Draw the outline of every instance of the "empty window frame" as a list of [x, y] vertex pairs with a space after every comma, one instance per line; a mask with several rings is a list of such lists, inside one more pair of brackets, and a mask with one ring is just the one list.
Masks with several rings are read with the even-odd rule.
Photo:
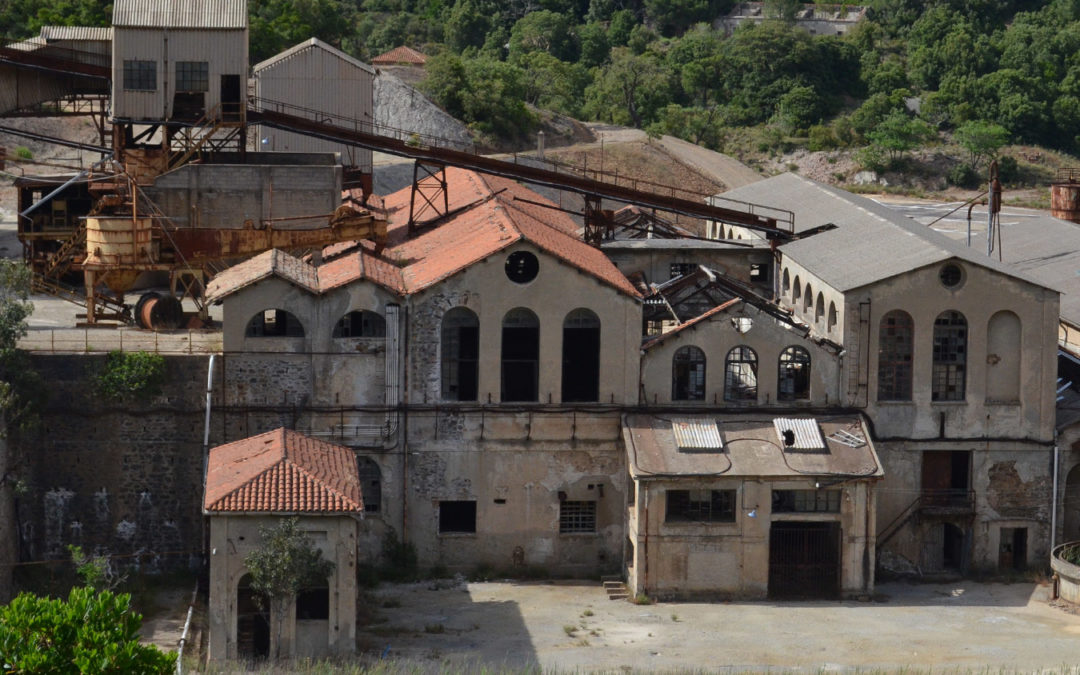
[[380, 314], [370, 311], [357, 310], [350, 312], [341, 318], [334, 327], [332, 338], [384, 338], [386, 330], [385, 320]]
[[442, 399], [448, 401], [476, 401], [478, 396], [479, 330], [479, 321], [475, 312], [463, 307], [454, 307], [443, 316], [441, 334], [441, 391]]
[[539, 321], [535, 314], [528, 309], [516, 308], [508, 312], [504, 317], [502, 331], [501, 392], [501, 402], [538, 402]]
[[125, 90], [138, 91], [153, 91], [157, 90], [156, 75], [156, 62], [152, 60], [123, 60], [123, 86]]
[[841, 500], [841, 490], [774, 490], [772, 494], [772, 513], [839, 513]]
[[909, 401], [912, 397], [913, 322], [910, 315], [900, 310], [894, 310], [883, 316], [879, 328], [878, 378], [878, 400], [889, 401]]
[[809, 314], [813, 305], [814, 296], [811, 284], [807, 283], [804, 290], [803, 305], [803, 310], [804, 314]]
[[377, 463], [369, 457], [357, 457], [357, 465], [363, 501], [364, 514], [377, 513], [381, 511], [381, 471]]
[[580, 308], [572, 311], [566, 316], [563, 326], [562, 401], [567, 402], [595, 402], [599, 401], [600, 345], [600, 319], [589, 309]]
[[670, 279], [674, 279], [686, 275], [693, 273], [697, 269], [698, 265], [695, 263], [678, 262], [669, 264]]
[[207, 92], [209, 88], [209, 77], [208, 62], [202, 61], [176, 61], [176, 92]]
[[782, 273], [782, 287], [781, 292], [783, 296], [787, 296], [791, 289], [791, 280], [789, 271], [786, 267]]
[[583, 533], [595, 533], [597, 529], [597, 501], [561, 501], [559, 512], [559, 534]]
[[672, 401], [700, 401], [705, 399], [705, 377], [706, 361], [704, 352], [699, 348], [692, 346], [685, 346], [678, 349], [673, 356]]
[[830, 301], [829, 305], [827, 325], [827, 330], [831, 332], [835, 329], [838, 321], [838, 314], [836, 306], [834, 302]]
[[476, 500], [455, 500], [453, 501], [439, 501], [439, 533], [476, 533]]
[[769, 285], [771, 282], [770, 274], [771, 266], [766, 263], [752, 263], [750, 266], [749, 276], [751, 283], [762, 285]]
[[819, 323], [823, 321], [825, 314], [825, 306], [823, 293], [819, 291], [817, 295], [815, 306], [815, 323]]
[[304, 337], [305, 332], [302, 324], [296, 316], [284, 310], [278, 309], [269, 309], [258, 313], [249, 321], [245, 333], [246, 337]]
[[295, 620], [329, 620], [329, 588], [325, 586], [318, 588], [310, 588], [304, 589], [297, 593], [295, 607]]
[[735, 522], [735, 490], [666, 490], [666, 509], [665, 522]]
[[731, 349], [726, 356], [725, 363], [724, 401], [740, 402], [756, 402], [758, 393], [757, 382], [758, 361], [756, 353], [749, 347], [740, 345]]
[[967, 322], [963, 314], [955, 311], [947, 311], [940, 314], [934, 321], [933, 341], [932, 401], [961, 401], [965, 400], [967, 337]]
[[806, 349], [798, 346], [790, 346], [783, 350], [779, 358], [778, 388], [777, 401], [790, 401], [810, 399], [810, 375], [811, 361], [809, 353]]

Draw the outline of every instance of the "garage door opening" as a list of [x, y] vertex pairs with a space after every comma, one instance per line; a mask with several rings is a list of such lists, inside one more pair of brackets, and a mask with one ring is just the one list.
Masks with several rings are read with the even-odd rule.
[[841, 530], [838, 522], [773, 522], [770, 529], [770, 548], [768, 594], [770, 599], [833, 599], [840, 596], [840, 562]]

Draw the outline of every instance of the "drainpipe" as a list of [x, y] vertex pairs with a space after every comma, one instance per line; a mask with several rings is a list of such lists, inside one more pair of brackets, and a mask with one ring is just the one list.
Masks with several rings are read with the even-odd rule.
[[1057, 442], [1057, 429], [1054, 433], [1055, 440], [1053, 451], [1053, 481], [1052, 492], [1051, 515], [1050, 549], [1052, 552], [1056, 544], [1057, 511], [1059, 470], [1059, 446]]
[[208, 462], [209, 439], [211, 416], [211, 406], [213, 375], [216, 354], [211, 354], [209, 360], [207, 378], [204, 429], [204, 438], [202, 451], [203, 457], [203, 491], [205, 496], [206, 478], [206, 474]]
[[408, 456], [409, 450], [408, 433], [409, 380], [408, 375], [410, 362], [408, 349], [411, 296], [406, 296], [404, 305], [403, 318], [403, 337], [401, 341], [403, 357], [403, 369], [401, 389], [399, 400], [401, 419], [400, 431], [401, 435], [400, 446], [402, 450], [402, 525], [401, 540], [403, 544], [408, 542]]
[[649, 566], [648, 543], [649, 530], [648, 507], [648, 500], [649, 496], [648, 489], [648, 481], [641, 482], [643, 492], [644, 516], [644, 528], [642, 564], [643, 577], [641, 587], [644, 594], [648, 595], [648, 578]]

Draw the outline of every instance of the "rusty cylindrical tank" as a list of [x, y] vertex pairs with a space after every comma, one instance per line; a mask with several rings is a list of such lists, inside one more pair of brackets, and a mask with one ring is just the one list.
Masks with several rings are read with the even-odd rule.
[[1074, 168], [1063, 168], [1058, 170], [1056, 178], [1051, 187], [1051, 211], [1053, 217], [1074, 222], [1080, 224], [1080, 169]]

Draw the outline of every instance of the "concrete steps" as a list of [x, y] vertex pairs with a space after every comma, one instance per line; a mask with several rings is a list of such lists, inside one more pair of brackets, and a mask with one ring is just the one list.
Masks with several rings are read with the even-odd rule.
[[625, 584], [620, 576], [603, 576], [601, 579], [604, 589], [610, 600], [629, 600], [629, 592]]

